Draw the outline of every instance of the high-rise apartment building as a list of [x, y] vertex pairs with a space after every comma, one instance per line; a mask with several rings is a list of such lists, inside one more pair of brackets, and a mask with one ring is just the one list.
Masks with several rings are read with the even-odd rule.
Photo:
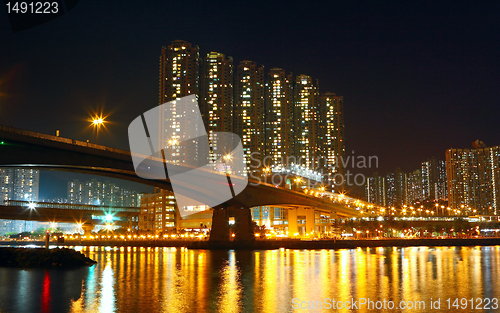
[[265, 127], [264, 68], [263, 66], [259, 66], [254, 62], [245, 60], [240, 62], [237, 67], [236, 74], [234, 101], [234, 115], [233, 130], [241, 139], [246, 162], [247, 172], [261, 169], [256, 168], [263, 163], [265, 142]]
[[295, 156], [294, 149], [295, 144], [294, 135], [294, 111], [292, 74], [287, 74], [283, 69], [277, 68], [272, 68], [268, 73], [267, 77], [266, 96], [266, 143], [265, 154], [271, 157], [271, 163], [262, 164], [267, 167], [271, 165], [278, 166], [282, 165], [286, 167], [291, 165], [291, 158]]
[[[193, 158], [196, 158], [196, 146], [181, 141], [182, 136], [180, 126], [181, 122], [189, 123], [193, 116], [190, 112], [185, 112], [185, 107], [182, 103], [178, 103], [176, 99], [195, 94], [199, 102], [200, 86], [200, 61], [199, 48], [186, 41], [176, 40], [166, 47], [162, 47], [160, 59], [160, 64], [159, 105], [171, 101], [170, 105], [160, 112], [159, 130], [164, 130], [169, 129], [167, 133], [160, 131], [157, 137], [159, 140], [159, 146], [165, 150], [164, 156], [171, 162], [176, 163], [185, 163], [190, 164], [194, 162]], [[159, 153], [158, 157], [163, 157]]]
[[400, 207], [407, 204], [407, 174], [402, 172], [398, 167], [394, 173], [387, 173], [385, 182], [386, 186], [386, 205], [393, 207]]
[[317, 135], [319, 122], [318, 121], [317, 103], [318, 97], [317, 88], [310, 76], [302, 74], [296, 77], [295, 84], [294, 97], [295, 109], [294, 113], [295, 129], [295, 155], [306, 168], [313, 169], [317, 168], [320, 160], [317, 158], [322, 155], [318, 145]]
[[434, 159], [436, 158], [432, 158], [422, 163], [421, 169], [422, 179], [422, 200], [443, 200], [447, 198], [447, 184], [446, 165], [445, 161]]
[[375, 172], [372, 177], [368, 177], [366, 181], [365, 192], [366, 198], [368, 202], [381, 206], [386, 206], [386, 190], [385, 179], [383, 176], [379, 176], [377, 172]]
[[421, 201], [423, 200], [422, 195], [422, 174], [421, 170], [416, 170], [408, 174], [407, 185], [407, 204], [410, 205], [414, 204], [417, 201]]
[[10, 199], [14, 199], [13, 194], [14, 187], [13, 182], [14, 184], [14, 178], [13, 169], [9, 168], [0, 168], [0, 202], [2, 202]]
[[67, 199], [68, 203], [73, 204], [82, 204], [84, 203], [83, 198], [85, 192], [84, 191], [84, 183], [80, 182], [77, 178], [75, 180], [68, 182], [67, 189]]
[[469, 208], [474, 209], [480, 214], [493, 215], [499, 214], [500, 196], [500, 146], [488, 147], [475, 141], [472, 149], [448, 149], [446, 152], [446, 159], [448, 183], [448, 194], [449, 206], [455, 209], [465, 209]]
[[199, 95], [200, 81], [199, 83], [200, 58], [198, 46], [182, 40], [176, 40], [166, 47], [162, 47], [160, 60], [159, 105], [191, 94]]
[[15, 200], [36, 201], [38, 200], [39, 184], [39, 171], [34, 169], [14, 168], [0, 168], [0, 200]]
[[224, 153], [218, 150], [218, 140], [216, 132], [233, 132], [233, 61], [231, 57], [226, 58], [224, 54], [216, 52], [209, 52], [204, 59], [203, 82], [203, 89], [202, 96], [203, 100], [202, 105], [204, 109], [207, 128], [210, 144], [213, 150], [213, 160], [219, 159]]
[[[322, 172], [325, 178], [342, 171], [338, 166], [342, 164], [339, 160], [345, 153], [344, 140], [343, 99], [332, 93], [326, 93], [320, 98], [318, 82], [306, 75], [300, 75], [294, 78], [291, 73], [287, 74], [283, 69], [273, 68], [266, 74], [263, 66], [247, 60], [241, 61], [234, 70], [232, 58], [217, 52], [210, 52], [201, 60], [198, 47], [182, 40], [177, 40], [162, 49], [160, 60], [160, 104], [193, 94], [197, 95], [200, 110], [212, 150], [210, 160], [220, 159], [228, 150], [222, 138], [217, 138], [217, 132], [234, 132], [240, 137], [244, 151], [248, 171], [252, 168], [258, 171], [270, 167], [273, 172], [292, 172], [292, 166], [302, 165], [301, 171], [310, 171], [315, 176]], [[170, 127], [167, 139], [165, 133], [159, 135], [161, 147], [167, 160], [180, 163], [189, 163], [189, 155], [196, 155], [196, 145], [182, 143], [179, 131], [180, 121], [187, 116], [177, 103], [171, 102], [169, 112], [160, 117], [160, 129], [166, 129]], [[332, 187], [333, 181], [327, 182], [322, 183]]]
[[328, 185], [331, 186], [336, 183], [333, 181], [335, 173], [344, 173], [343, 165], [342, 161], [345, 155], [344, 130], [343, 97], [339, 97], [334, 93], [326, 92], [320, 96], [318, 114], [319, 112], [319, 126], [317, 140], [323, 156], [320, 166], [324, 171], [324, 173], [328, 180]]

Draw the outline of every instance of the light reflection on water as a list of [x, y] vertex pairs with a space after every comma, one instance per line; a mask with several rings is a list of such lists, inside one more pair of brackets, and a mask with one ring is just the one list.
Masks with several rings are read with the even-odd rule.
[[[99, 262], [95, 266], [73, 270], [53, 270], [0, 268], [0, 312], [204, 312], [288, 312], [301, 310], [292, 310], [292, 299], [296, 298], [302, 301], [317, 301], [327, 298], [343, 301], [368, 297], [371, 301], [391, 300], [397, 303], [401, 301], [428, 301], [441, 298], [441, 309], [431, 312], [448, 312], [445, 302], [447, 298], [500, 298], [500, 283], [496, 282], [500, 274], [500, 246], [492, 247], [449, 247], [369, 248], [350, 250], [282, 250], [260, 251], [223, 251], [189, 250], [185, 248], [78, 247], [83, 253]], [[366, 307], [362, 310], [338, 310], [342, 312], [377, 312], [377, 310], [367, 311]], [[428, 310], [395, 310], [392, 312], [427, 312]]]

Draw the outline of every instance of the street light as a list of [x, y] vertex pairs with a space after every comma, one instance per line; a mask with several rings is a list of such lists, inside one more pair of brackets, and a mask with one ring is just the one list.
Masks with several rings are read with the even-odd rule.
[[105, 120], [102, 116], [97, 116], [93, 118], [92, 119], [92, 125], [96, 130], [96, 134], [97, 134], [96, 138], [96, 142], [98, 145], [98, 140], [99, 130], [101, 126], [104, 126]]
[[267, 183], [267, 177], [269, 173], [271, 170], [269, 167], [265, 167], [263, 170], [265, 179], [265, 183]]

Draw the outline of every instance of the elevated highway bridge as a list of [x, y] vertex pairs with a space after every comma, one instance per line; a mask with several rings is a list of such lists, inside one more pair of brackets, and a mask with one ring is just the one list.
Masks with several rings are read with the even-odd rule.
[[[4, 126], [0, 126], [0, 167], [14, 167], [35, 168], [41, 170], [55, 170], [97, 175], [121, 179], [158, 187], [164, 189], [173, 190], [169, 178], [157, 180], [144, 179], [136, 175], [132, 160], [131, 152], [81, 141]], [[358, 211], [328, 198], [309, 195], [304, 193], [251, 180], [244, 190], [231, 199], [213, 209], [222, 209], [222, 211], [214, 210], [214, 220], [213, 226], [218, 227], [224, 223], [214, 221], [218, 218], [227, 219], [229, 214], [239, 214], [237, 209], [246, 209], [259, 206], [271, 206], [288, 208], [289, 218], [289, 232], [297, 232], [297, 218], [304, 215], [308, 221], [306, 231], [314, 230], [314, 212], [320, 212], [328, 215], [332, 218], [345, 218], [359, 215]], [[176, 191], [188, 198], [205, 199], [213, 199], [213, 195], [209, 191], [185, 185], [180, 191]], [[182, 165], [178, 165], [181, 171], [190, 170]], [[247, 223], [249, 211], [248, 213], [243, 224]], [[232, 213], [228, 213], [227, 208], [231, 208]], [[210, 185], [210, 180], [205, 183]], [[15, 215], [13, 210], [11, 216]]]

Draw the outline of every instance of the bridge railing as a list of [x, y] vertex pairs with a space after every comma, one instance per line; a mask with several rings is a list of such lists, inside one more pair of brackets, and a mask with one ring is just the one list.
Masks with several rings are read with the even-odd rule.
[[123, 212], [137, 213], [140, 212], [140, 208], [124, 207], [109, 207], [88, 205], [84, 205], [61, 203], [34, 202], [16, 200], [6, 200], [3, 205], [12, 206], [22, 206], [29, 207], [30, 204], [33, 203], [35, 209], [38, 208], [68, 209], [75, 210], [102, 211], [104, 211], [108, 213]]
[[23, 135], [38, 138], [59, 142], [75, 145], [97, 149], [126, 155], [130, 155], [129, 151], [118, 149], [100, 145], [68, 138], [61, 137], [30, 131], [19, 129], [13, 127], [7, 126], [0, 126], [0, 131], [3, 131]]

